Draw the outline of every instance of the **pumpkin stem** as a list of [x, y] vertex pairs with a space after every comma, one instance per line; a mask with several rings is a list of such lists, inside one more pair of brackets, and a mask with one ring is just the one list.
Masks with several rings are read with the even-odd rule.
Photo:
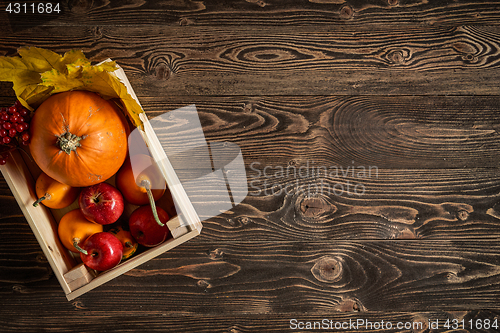
[[49, 200], [51, 199], [51, 195], [48, 193], [45, 194], [45, 195], [41, 197], [33, 203], [33, 206], [36, 207], [40, 204], [39, 203], [43, 201], [44, 200]]
[[126, 243], [125, 241], [125, 246], [128, 248], [132, 248], [135, 246], [131, 243], [133, 242], [128, 241]]
[[149, 180], [142, 180], [141, 182], [141, 186], [145, 188], [147, 192], [148, 197], [150, 202], [150, 205], [152, 209], [153, 215], [156, 221], [159, 225], [163, 227], [164, 225], [165, 224], [161, 222], [158, 216], [154, 198], [151, 189], [151, 184]]
[[75, 151], [76, 153], [77, 148], [81, 146], [80, 142], [78, 141], [82, 140], [82, 138], [69, 132], [70, 131], [66, 131], [66, 132], [60, 135], [56, 135], [58, 139], [57, 140], [56, 145], [63, 151], [69, 155], [70, 155], [71, 151]]
[[84, 249], [79, 246], [80, 239], [78, 238], [73, 238], [73, 245], [77, 250], [85, 255], [88, 255], [88, 252]]

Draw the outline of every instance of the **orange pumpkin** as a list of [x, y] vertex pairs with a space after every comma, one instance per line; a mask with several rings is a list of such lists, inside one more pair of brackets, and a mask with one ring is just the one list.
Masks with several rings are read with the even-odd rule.
[[30, 130], [31, 137], [30, 150], [33, 158], [42, 171], [55, 180], [73, 187], [81, 187], [90, 186], [105, 181], [118, 171], [127, 156], [127, 140], [129, 132], [129, 128], [124, 116], [117, 106], [105, 100], [95, 93], [86, 91], [70, 91], [53, 95], [41, 104], [35, 112], [31, 121]]

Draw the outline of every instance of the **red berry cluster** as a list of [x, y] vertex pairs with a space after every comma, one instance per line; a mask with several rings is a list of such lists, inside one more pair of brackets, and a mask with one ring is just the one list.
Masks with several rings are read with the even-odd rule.
[[[30, 118], [30, 111], [24, 107], [22, 105], [18, 100], [12, 106], [0, 108], [0, 145], [11, 147], [11, 148], [16, 146], [16, 141], [24, 145], [28, 144], [30, 139], [30, 135], [28, 131]], [[0, 165], [5, 165], [9, 155], [5, 154], [0, 156]]]

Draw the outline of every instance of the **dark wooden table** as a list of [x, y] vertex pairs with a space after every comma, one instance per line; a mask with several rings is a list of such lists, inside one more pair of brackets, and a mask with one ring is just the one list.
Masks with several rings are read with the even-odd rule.
[[[446, 331], [447, 319], [453, 332], [494, 332], [500, 318], [500, 169], [500, 3], [496, 1], [343, 0], [337, 1], [274, 0], [200, 1], [130, 1], [62, 0], [59, 14], [6, 14], [4, 1], [1, 8], [0, 55], [14, 56], [19, 46], [39, 46], [60, 53], [79, 48], [95, 63], [111, 57], [124, 68], [149, 117], [190, 104], [196, 104], [208, 141], [230, 141], [240, 146], [247, 169], [249, 195], [232, 211], [205, 221], [201, 236], [68, 303], [4, 178], [0, 179], [0, 331], [39, 332], [84, 332], [125, 331], [152, 332], [264, 332], [309, 331], [321, 324], [322, 331], [409, 332]], [[0, 83], [0, 103], [10, 105], [15, 99], [10, 83]], [[285, 174], [294, 168], [302, 173]]]

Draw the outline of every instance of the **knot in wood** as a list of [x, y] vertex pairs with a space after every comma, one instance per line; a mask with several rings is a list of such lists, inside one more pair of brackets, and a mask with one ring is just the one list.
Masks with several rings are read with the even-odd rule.
[[91, 28], [91, 32], [94, 38], [97, 39], [102, 37], [102, 32], [100, 28], [100, 27], [95, 26], [97, 27], [95, 27]]
[[155, 75], [158, 80], [162, 81], [166, 80], [170, 78], [170, 71], [167, 65], [163, 63], [160, 64], [155, 67]]
[[467, 54], [463, 56], [462, 55], [462, 59], [465, 60], [463, 61], [469, 63], [476, 62], [477, 60], [477, 59], [474, 55], [469, 53], [470, 54]]
[[24, 293], [26, 289], [23, 285], [16, 284], [12, 286], [12, 289], [14, 293]]
[[462, 221], [464, 221], [468, 219], [469, 215], [469, 213], [465, 210], [459, 210], [457, 214], [458, 219]]
[[399, 5], [399, 0], [388, 0], [389, 7], [390, 6], [395, 6]]
[[318, 217], [331, 211], [333, 206], [327, 202], [324, 198], [320, 197], [305, 197], [300, 203], [300, 210], [303, 215], [307, 217], [312, 218]]
[[205, 280], [202, 279], [197, 282], [197, 285], [202, 288], [209, 288], [211, 287], [210, 283]]
[[254, 112], [255, 108], [255, 107], [254, 103], [250, 102], [248, 103], [244, 106], [243, 112], [244, 111], [246, 113], [250, 113]]
[[239, 222], [243, 225], [245, 225], [249, 223], [250, 223], [250, 219], [249, 218], [245, 216], [242, 216], [238, 218]]
[[397, 65], [401, 65], [405, 63], [405, 62], [410, 56], [410, 52], [409, 54], [408, 50], [395, 50], [388, 53], [387, 58], [390, 62]]
[[71, 12], [78, 14], [87, 13], [93, 6], [93, 0], [73, 0], [68, 3], [68, 8], [69, 8]]
[[187, 18], [183, 17], [179, 20], [179, 25], [181, 26], [192, 25], [194, 22], [191, 20]]
[[417, 236], [414, 231], [407, 228], [405, 229], [396, 231], [395, 234], [394, 238], [399, 239], [417, 239]]
[[41, 253], [39, 255], [38, 253], [35, 259], [35, 261], [39, 262], [40, 263], [48, 263], [48, 261], [45, 255]]
[[340, 8], [340, 17], [345, 20], [352, 19], [354, 15], [354, 11], [352, 7], [348, 5], [345, 5]]
[[269, 4], [262, 0], [246, 0], [247, 2], [256, 4], [257, 5], [263, 8], [264, 7]]
[[218, 260], [223, 258], [223, 251], [220, 249], [216, 249], [212, 251], [210, 251], [209, 255], [210, 259], [214, 260]]
[[72, 304], [76, 309], [81, 310], [85, 310], [87, 309], [83, 302], [78, 300], [79, 301], [74, 301]]
[[341, 278], [343, 269], [342, 266], [341, 261], [337, 259], [332, 257], [327, 256], [319, 259], [312, 268], [311, 271], [313, 275], [318, 281], [330, 283], [338, 281]]
[[347, 299], [343, 299], [336, 307], [337, 312], [338, 311], [345, 312], [357, 312], [364, 311], [364, 307], [363, 306], [358, 300], [350, 298], [345, 298]]

